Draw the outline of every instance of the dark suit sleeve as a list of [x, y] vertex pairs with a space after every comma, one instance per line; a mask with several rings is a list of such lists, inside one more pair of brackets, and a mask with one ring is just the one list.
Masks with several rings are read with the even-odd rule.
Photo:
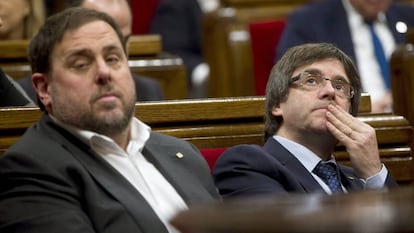
[[10, 153], [2, 157], [0, 161], [0, 232], [5, 233], [16, 233], [20, 232], [33, 233], [51, 233], [56, 232], [75, 233], [82, 232], [86, 233], [91, 232], [95, 232], [88, 218], [82, 208], [82, 203], [79, 203], [75, 197], [77, 195], [75, 190], [72, 186], [69, 181], [48, 166], [49, 161], [41, 161], [33, 157], [27, 156], [22, 156], [16, 153]]
[[0, 70], [0, 107], [9, 106], [25, 106], [31, 103], [29, 99], [25, 96], [23, 89], [18, 89], [20, 88], [17, 83], [13, 83], [15, 82], [9, 78]]
[[32, 82], [31, 77], [25, 77], [17, 80], [18, 83], [23, 89], [34, 103], [38, 102], [37, 101], [37, 95], [32, 84]]
[[213, 169], [213, 175], [215, 183], [221, 195], [225, 197], [258, 195], [263, 194], [285, 194], [287, 193], [285, 185], [289, 185], [283, 172], [281, 172], [282, 166], [278, 161], [274, 159], [260, 147], [255, 145], [238, 145], [227, 150], [219, 157]]

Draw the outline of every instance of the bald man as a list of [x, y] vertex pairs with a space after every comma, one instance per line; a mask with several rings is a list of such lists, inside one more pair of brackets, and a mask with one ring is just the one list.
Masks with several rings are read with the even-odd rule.
[[[77, 7], [79, 6], [95, 10], [106, 13], [114, 19], [120, 27], [122, 31], [124, 38], [128, 39], [131, 35], [132, 27], [132, 16], [129, 4], [126, 0], [72, 0], [74, 1], [69, 0], [67, 3], [67, 7]], [[164, 96], [160, 86], [159, 82], [151, 78], [133, 74], [135, 84], [136, 92], [136, 97], [137, 101], [154, 101], [163, 100]], [[36, 102], [37, 96], [33, 88], [32, 82], [30, 77], [18, 80], [18, 82], [23, 88], [34, 102], [35, 100]]]
[[73, 1], [80, 5], [72, 5], [75, 6], [81, 6], [86, 8], [93, 9], [98, 11], [103, 12], [111, 16], [117, 23], [120, 27], [125, 38], [129, 38], [131, 34], [132, 28], [132, 16], [129, 4], [126, 0], [85, 0], [81, 1]]

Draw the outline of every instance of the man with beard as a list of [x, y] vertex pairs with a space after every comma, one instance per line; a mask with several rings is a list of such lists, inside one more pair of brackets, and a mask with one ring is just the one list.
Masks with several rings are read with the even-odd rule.
[[[127, 0], [98, 0], [100, 1], [92, 0], [70, 0], [72, 1], [67, 1], [68, 7], [79, 7], [79, 6], [103, 12], [112, 17], [118, 24], [122, 32], [124, 37], [127, 42], [131, 35], [132, 25], [132, 14]], [[164, 94], [158, 81], [152, 78], [136, 74], [132, 75], [135, 84], [137, 101], [159, 101], [164, 99]], [[17, 80], [17, 81], [35, 103], [37, 100], [37, 96], [31, 81], [31, 77], [27, 77]]]
[[[0, 232], [177, 232], [169, 223], [169, 219], [180, 211], [195, 203], [211, 201], [218, 196], [212, 181], [208, 165], [195, 147], [187, 142], [151, 131], [150, 127], [134, 117], [135, 101], [135, 86], [127, 64], [126, 45], [121, 31], [114, 20], [104, 13], [84, 8], [71, 8], [49, 18], [30, 43], [29, 58], [32, 70], [32, 81], [40, 101], [40, 108], [46, 112], [38, 122], [25, 133], [16, 144], [9, 149], [0, 160]], [[178, 158], [177, 153], [183, 155]]]

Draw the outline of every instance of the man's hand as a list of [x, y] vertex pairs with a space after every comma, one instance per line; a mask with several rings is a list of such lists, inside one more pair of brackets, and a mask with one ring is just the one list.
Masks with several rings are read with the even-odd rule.
[[377, 142], [375, 129], [356, 118], [344, 110], [334, 105], [329, 105], [327, 115], [327, 126], [330, 131], [345, 147], [350, 156], [350, 160], [359, 177], [365, 179], [378, 173], [381, 169], [382, 164], [379, 157], [378, 145]]

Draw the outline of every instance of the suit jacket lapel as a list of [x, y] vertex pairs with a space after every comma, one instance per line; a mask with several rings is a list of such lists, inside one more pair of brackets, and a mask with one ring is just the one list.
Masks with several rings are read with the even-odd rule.
[[167, 230], [145, 199], [126, 179], [109, 164], [86, 145], [70, 133], [54, 124], [48, 116], [44, 116], [41, 121], [41, 125], [44, 130], [67, 150], [72, 154], [74, 158], [78, 160], [91, 175], [105, 190], [116, 198], [129, 212], [136, 221], [138, 227], [144, 232], [167, 232]]
[[[278, 142], [271, 138], [265, 143], [264, 149], [268, 152], [278, 160], [290, 171], [296, 175], [303, 188], [308, 192], [325, 192], [321, 186], [317, 182], [305, 167], [285, 148]], [[341, 180], [342, 185], [349, 191], [354, 191], [363, 189], [362, 183], [360, 181], [355, 175], [352, 168], [346, 167], [339, 164], [339, 168]]]
[[297, 178], [297, 180], [305, 190], [305, 191], [309, 193], [314, 192], [325, 192], [322, 188], [313, 177], [305, 167], [295, 158], [293, 154], [292, 154], [278, 142], [272, 138], [269, 138], [266, 142], [264, 146], [264, 150], [266, 151], [278, 160], [283, 165], [284, 165], [289, 172], [294, 173]]
[[[157, 168], [183, 198], [188, 205], [205, 201], [209, 199], [213, 200], [211, 195], [195, 176], [189, 170], [184, 167], [182, 159], [185, 159], [186, 156], [198, 156], [194, 154], [186, 154], [186, 152], [176, 150], [178, 149], [168, 144], [161, 144], [159, 143], [155, 144], [151, 143], [160, 139], [154, 139], [154, 134], [152, 134], [143, 151], [143, 155]], [[176, 155], [178, 152], [183, 153], [184, 157], [180, 160]]]

